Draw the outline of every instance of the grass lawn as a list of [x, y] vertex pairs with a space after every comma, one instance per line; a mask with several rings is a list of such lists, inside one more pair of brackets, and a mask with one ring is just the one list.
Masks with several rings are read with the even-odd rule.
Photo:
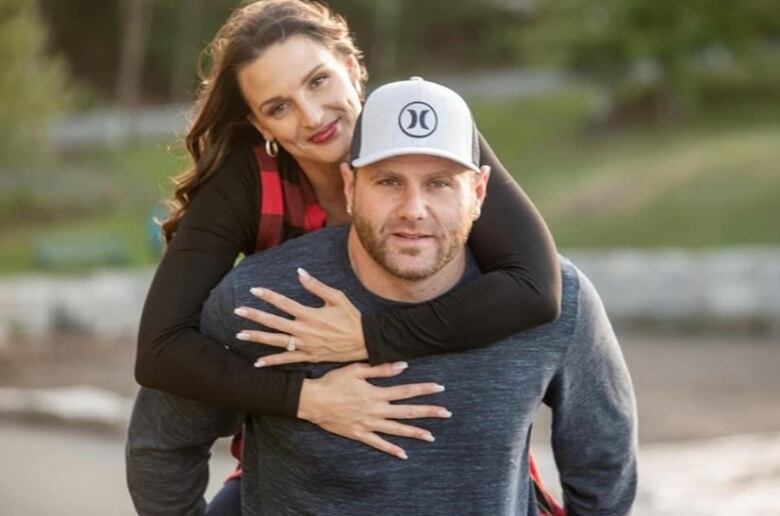
[[[674, 125], [598, 130], [589, 124], [594, 97], [586, 90], [577, 87], [545, 95], [509, 100], [471, 99], [478, 125], [498, 155], [543, 212], [560, 247], [698, 247], [752, 244], [780, 245], [780, 105], [731, 107], [706, 113]], [[108, 241], [121, 250], [124, 259], [133, 264], [153, 263], [157, 258], [150, 241], [149, 220], [171, 188], [167, 178], [182, 170], [186, 163], [181, 150], [147, 142], [127, 149], [102, 150], [62, 157], [51, 170], [29, 176], [14, 189], [14, 179], [3, 178], [4, 191], [0, 195], [0, 273], [34, 269], [47, 242], [84, 242], [85, 253], [99, 241]]]
[[747, 244], [780, 244], [780, 155], [780, 106], [741, 107], [709, 113], [676, 125], [597, 131], [588, 128], [589, 97], [587, 92], [572, 90], [564, 93], [506, 103], [476, 102], [475, 115], [482, 130], [504, 163], [536, 203], [549, 223], [560, 247], [651, 247], [664, 246], [703, 247]]

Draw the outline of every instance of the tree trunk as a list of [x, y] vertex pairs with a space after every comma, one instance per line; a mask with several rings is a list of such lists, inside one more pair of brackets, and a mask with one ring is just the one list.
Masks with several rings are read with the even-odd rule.
[[196, 67], [197, 54], [205, 10], [205, 0], [188, 0], [180, 4], [177, 27], [176, 39], [169, 85], [168, 100], [173, 101], [192, 98], [193, 91], [187, 91], [193, 84], [193, 71]]
[[116, 99], [121, 106], [130, 112], [140, 104], [143, 82], [143, 71], [148, 38], [151, 25], [151, 5], [149, 0], [118, 0], [123, 29], [119, 60], [119, 64], [116, 88]]

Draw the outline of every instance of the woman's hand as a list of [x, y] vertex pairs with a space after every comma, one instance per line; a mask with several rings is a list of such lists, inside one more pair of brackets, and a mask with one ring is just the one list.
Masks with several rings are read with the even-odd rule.
[[323, 300], [325, 304], [319, 308], [308, 307], [271, 290], [262, 288], [252, 288], [251, 293], [260, 299], [293, 316], [292, 320], [248, 307], [240, 307], [235, 310], [236, 314], [282, 333], [247, 330], [242, 330], [236, 337], [241, 340], [265, 344], [287, 349], [287, 351], [263, 357], [254, 364], [259, 367], [302, 362], [347, 362], [368, 359], [362, 327], [361, 314], [341, 291], [327, 286], [299, 268], [298, 273], [300, 283], [310, 292]]
[[434, 383], [409, 384], [390, 387], [377, 387], [368, 382], [366, 378], [391, 377], [399, 374], [408, 366], [404, 361], [376, 366], [360, 363], [348, 365], [331, 371], [320, 378], [304, 380], [299, 402], [298, 417], [309, 421], [334, 434], [358, 441], [401, 459], [408, 458], [404, 450], [379, 436], [376, 432], [428, 441], [434, 441], [433, 435], [427, 430], [395, 421], [399, 419], [436, 418], [451, 418], [451, 413], [444, 408], [437, 406], [391, 404], [394, 401], [442, 392], [444, 387]]

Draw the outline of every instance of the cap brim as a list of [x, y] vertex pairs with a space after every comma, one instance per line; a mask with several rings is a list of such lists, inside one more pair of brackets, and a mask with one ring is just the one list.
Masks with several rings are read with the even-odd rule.
[[366, 166], [388, 158], [407, 155], [423, 155], [434, 156], [448, 159], [478, 173], [481, 172], [480, 167], [468, 160], [465, 160], [453, 153], [434, 148], [416, 147], [400, 147], [360, 157], [352, 161], [351, 165], [356, 168]]

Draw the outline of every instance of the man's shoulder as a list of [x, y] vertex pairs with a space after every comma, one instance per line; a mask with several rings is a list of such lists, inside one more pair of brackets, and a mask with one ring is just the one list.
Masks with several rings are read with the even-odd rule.
[[585, 273], [566, 257], [560, 256], [560, 262], [563, 286], [562, 297], [564, 303], [568, 302], [577, 307], [577, 311], [581, 310], [584, 305], [590, 305], [594, 303], [601, 304], [601, 300], [596, 288]]
[[346, 254], [348, 226], [334, 226], [315, 231], [284, 242], [278, 246], [246, 257], [224, 278], [223, 283], [243, 292], [254, 286], [266, 286], [283, 293], [290, 283], [298, 284], [296, 271], [299, 267], [309, 271], [322, 270], [324, 266], [337, 266]]
[[265, 267], [274, 264], [278, 261], [285, 260], [289, 264], [297, 260], [302, 268], [304, 261], [313, 259], [310, 252], [315, 249], [318, 254], [330, 254], [341, 250], [345, 246], [349, 225], [327, 227], [286, 241], [275, 247], [248, 256], [238, 264], [234, 270], [239, 272], [261, 266]]
[[585, 275], [565, 256], [559, 255], [559, 260], [561, 272], [562, 284], [561, 318], [574, 316], [576, 314], [581, 285], [581, 279]]
[[601, 300], [598, 293], [586, 274], [579, 269], [571, 260], [561, 255], [559, 259], [562, 281], [561, 315], [555, 324], [567, 327], [570, 333], [574, 331], [578, 321], [583, 317], [590, 317], [594, 309], [603, 309]]

